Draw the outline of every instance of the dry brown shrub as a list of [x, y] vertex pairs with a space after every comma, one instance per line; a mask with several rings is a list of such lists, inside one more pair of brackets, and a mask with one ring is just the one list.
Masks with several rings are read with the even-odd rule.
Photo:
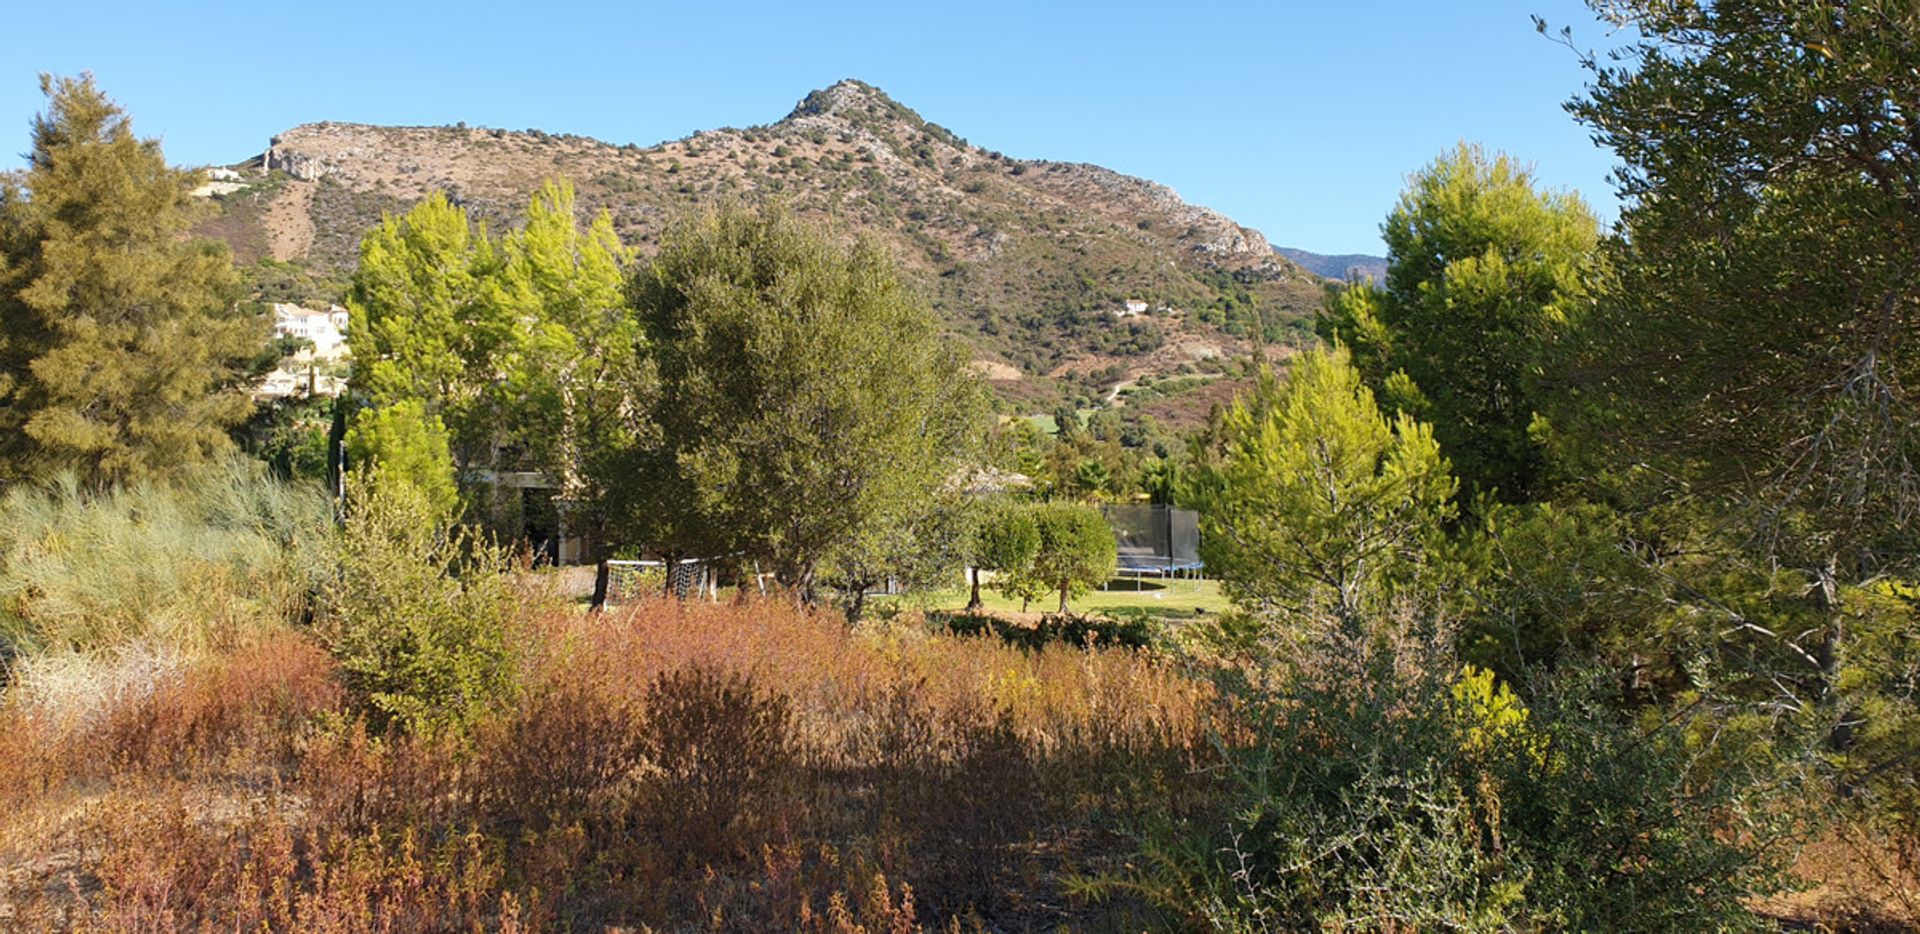
[[271, 798], [253, 802], [244, 816], [220, 821], [217, 809], [177, 788], [159, 795], [123, 794], [108, 798], [90, 816], [86, 832], [88, 846], [98, 854], [91, 864], [91, 878], [70, 883], [76, 901], [66, 912], [73, 930], [106, 932], [155, 931], [275, 930], [347, 934], [394, 931], [518, 930], [544, 916], [536, 898], [532, 906], [505, 888], [502, 846], [478, 833], [455, 834], [430, 842], [409, 828], [395, 832], [333, 833], [299, 827], [281, 802]]
[[337, 709], [344, 700], [333, 662], [317, 644], [301, 633], [285, 631], [269, 635], [229, 656], [194, 667], [136, 702], [112, 710], [79, 752], [93, 761], [113, 763], [116, 773], [152, 774], [157, 771], [250, 764], [280, 768], [291, 764], [306, 727], [318, 713]]
[[1058, 880], [1127, 853], [1113, 819], [1193, 786], [1210, 691], [1144, 652], [1052, 646], [1038, 651], [909, 629], [849, 632], [838, 615], [811, 616], [779, 602], [726, 606], [658, 600], [594, 616], [534, 600], [520, 702], [461, 735], [380, 737], [344, 714], [334, 668], [305, 636], [289, 633], [188, 672], [68, 735], [38, 729], [16, 709], [0, 709], [0, 746], [0, 799], [32, 803], [106, 795], [85, 817], [67, 925], [109, 928], [362, 930], [374, 920], [397, 931], [537, 924], [551, 927], [899, 932], [934, 926], [1050, 927], [1077, 917]]
[[948, 723], [981, 705], [1003, 711], [1022, 741], [1044, 750], [1072, 744], [1097, 743], [1139, 747], [1186, 746], [1199, 742], [1202, 717], [1212, 696], [1210, 687], [1134, 650], [1050, 646], [1038, 652], [1009, 647], [991, 639], [924, 634], [914, 631], [850, 632], [836, 615], [802, 613], [783, 602], [765, 601], [742, 607], [651, 599], [601, 615], [553, 614], [542, 622], [550, 638], [576, 646], [579, 654], [620, 658], [626, 667], [610, 691], [634, 694], [661, 674], [692, 665], [749, 676], [782, 692], [792, 704], [798, 740], [812, 752], [842, 751], [847, 733], [859, 731], [871, 705], [907, 686]]
[[315, 715], [338, 708], [342, 698], [332, 661], [310, 638], [291, 630], [264, 635], [229, 655], [213, 657], [161, 679], [149, 690], [126, 695], [85, 718], [62, 718], [10, 696], [0, 704], [0, 831], [6, 830], [4, 815], [24, 810], [29, 802], [65, 787], [170, 774], [272, 771], [291, 765]]
[[704, 866], [722, 858], [749, 858], [782, 819], [789, 819], [796, 760], [790, 735], [790, 713], [785, 698], [760, 691], [751, 679], [737, 674], [721, 675], [697, 664], [660, 675], [647, 694], [648, 727], [640, 745], [647, 768], [630, 809], [638, 826], [667, 853], [693, 867]]

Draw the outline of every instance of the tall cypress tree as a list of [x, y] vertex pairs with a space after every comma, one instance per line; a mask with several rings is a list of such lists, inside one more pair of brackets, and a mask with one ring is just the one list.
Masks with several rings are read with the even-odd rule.
[[49, 108], [33, 122], [28, 169], [0, 183], [0, 398], [0, 480], [35, 479], [70, 470], [90, 482], [130, 481], [164, 474], [221, 456], [233, 447], [226, 431], [249, 414], [249, 364], [265, 343], [268, 323], [254, 309], [241, 303], [239, 283], [224, 245], [186, 237], [197, 208], [190, 195], [199, 173], [168, 168], [157, 140], [136, 139], [124, 111], [100, 92], [89, 75], [78, 79], [41, 77]]

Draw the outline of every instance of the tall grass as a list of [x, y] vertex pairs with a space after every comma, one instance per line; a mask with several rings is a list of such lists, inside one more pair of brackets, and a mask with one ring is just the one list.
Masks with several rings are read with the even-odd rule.
[[43, 486], [15, 488], [0, 499], [0, 652], [10, 655], [108, 652], [134, 645], [164, 646], [190, 655], [231, 646], [300, 614], [322, 557], [319, 545], [330, 523], [327, 497], [318, 487], [276, 481], [257, 465], [238, 460], [178, 482], [96, 490], [82, 486], [71, 477]]

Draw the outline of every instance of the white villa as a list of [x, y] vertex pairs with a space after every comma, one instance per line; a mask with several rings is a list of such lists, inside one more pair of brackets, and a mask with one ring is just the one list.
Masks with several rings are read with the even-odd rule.
[[307, 340], [311, 346], [289, 356], [267, 376], [255, 394], [262, 398], [281, 398], [303, 394], [337, 396], [345, 389], [344, 369], [349, 356], [345, 337], [348, 321], [348, 312], [336, 304], [325, 310], [313, 310], [291, 303], [272, 303], [274, 339], [295, 338]]

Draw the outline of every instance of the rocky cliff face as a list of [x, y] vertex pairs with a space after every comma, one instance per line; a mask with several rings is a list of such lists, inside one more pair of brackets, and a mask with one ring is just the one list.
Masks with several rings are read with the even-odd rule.
[[324, 159], [307, 151], [282, 147], [282, 137], [274, 137], [262, 158], [264, 165], [268, 170], [284, 171], [296, 179], [304, 181], [316, 181], [326, 173], [328, 166]]
[[[441, 189], [500, 229], [515, 222], [533, 188], [554, 175], [571, 178], [587, 208], [608, 211], [625, 240], [647, 251], [674, 216], [720, 202], [782, 199], [800, 213], [887, 243], [911, 278], [983, 358], [1035, 376], [1066, 371], [1136, 371], [1176, 366], [1168, 348], [1210, 344], [1210, 357], [1232, 349], [1259, 307], [1271, 327], [1305, 320], [1319, 300], [1319, 279], [1276, 254], [1261, 235], [1212, 210], [1187, 204], [1164, 185], [1084, 164], [1014, 159], [969, 143], [861, 81], [844, 81], [807, 95], [780, 122], [760, 127], [706, 131], [652, 147], [617, 146], [578, 136], [464, 127], [388, 127], [333, 123], [305, 124], [280, 133], [254, 165], [287, 172], [293, 194], [305, 189], [313, 228], [305, 260], [325, 267], [350, 267], [359, 236], [390, 212]], [[1113, 312], [1131, 299], [1168, 312], [1120, 320]]]

